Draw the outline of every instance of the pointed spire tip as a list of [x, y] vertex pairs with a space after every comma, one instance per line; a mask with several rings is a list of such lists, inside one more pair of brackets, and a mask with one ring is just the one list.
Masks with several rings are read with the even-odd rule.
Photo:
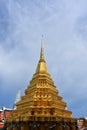
[[44, 44], [44, 36], [42, 34], [41, 44], [41, 48], [43, 48]]
[[44, 48], [43, 47], [44, 43], [43, 36], [42, 34], [41, 44], [41, 48], [40, 59], [44, 59]]

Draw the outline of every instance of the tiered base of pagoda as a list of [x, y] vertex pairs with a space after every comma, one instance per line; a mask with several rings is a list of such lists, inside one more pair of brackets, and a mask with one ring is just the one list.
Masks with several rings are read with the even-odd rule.
[[50, 117], [51, 118], [47, 117], [31, 117], [31, 121], [26, 121], [28, 120], [22, 121], [18, 120], [20, 121], [13, 120], [15, 121], [5, 123], [6, 130], [78, 130], [77, 124], [77, 120], [72, 118], [71, 119], [69, 118], [64, 118], [56, 117], [58, 118]]

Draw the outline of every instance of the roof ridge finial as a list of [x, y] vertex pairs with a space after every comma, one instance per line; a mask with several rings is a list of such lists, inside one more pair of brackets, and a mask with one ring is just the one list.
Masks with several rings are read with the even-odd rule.
[[41, 50], [40, 55], [40, 59], [43, 59], [44, 61], [44, 46], [43, 48], [44, 44], [44, 41], [43, 36], [42, 34], [41, 45]]

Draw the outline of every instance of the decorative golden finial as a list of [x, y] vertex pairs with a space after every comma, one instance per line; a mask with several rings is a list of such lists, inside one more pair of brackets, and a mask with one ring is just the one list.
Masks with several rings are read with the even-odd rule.
[[44, 50], [43, 45], [44, 43], [43, 36], [42, 34], [41, 45], [41, 49], [40, 56], [40, 60], [44, 60]]
[[43, 48], [44, 42], [44, 36], [42, 34], [41, 44], [41, 48]]
[[47, 65], [46, 64], [44, 56], [44, 50], [43, 45], [44, 43], [43, 36], [42, 34], [41, 45], [41, 50], [40, 55], [40, 59], [37, 66], [36, 71], [36, 73], [40, 72], [44, 72], [48, 73]]
[[44, 51], [43, 44], [44, 44], [43, 40], [43, 36], [42, 34], [41, 45], [41, 50], [40, 55], [40, 59], [37, 66], [36, 71], [36, 73], [41, 72], [49, 73], [48, 72], [47, 65], [46, 64], [44, 56]]

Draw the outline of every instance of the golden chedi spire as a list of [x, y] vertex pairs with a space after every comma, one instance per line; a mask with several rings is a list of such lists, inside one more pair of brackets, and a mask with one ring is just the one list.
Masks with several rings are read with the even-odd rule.
[[42, 34], [41, 45], [41, 49], [40, 56], [40, 60], [44, 60], [44, 46], [43, 48], [44, 44], [44, 41], [43, 36]]
[[46, 72], [47, 74], [48, 70], [47, 67], [44, 56], [44, 50], [43, 46], [44, 42], [43, 37], [42, 35], [41, 46], [40, 59], [37, 66], [36, 71], [36, 73], [41, 72]]
[[41, 42], [41, 47], [40, 58], [37, 66], [36, 71], [33, 76], [31, 80], [29, 85], [28, 85], [26, 90], [25, 91], [25, 95], [21, 97], [21, 99], [16, 105], [16, 111], [15, 109], [12, 113], [12, 118], [11, 116], [8, 120], [8, 122], [13, 120], [17, 120], [17, 122], [20, 118], [20, 121], [33, 121], [31, 120], [38, 121], [46, 121], [51, 119], [51, 121], [54, 121], [54, 118], [57, 122], [60, 118], [62, 121], [62, 118], [68, 118], [72, 119], [72, 112], [68, 110], [66, 110], [67, 104], [64, 102], [62, 97], [60, 96], [58, 91], [52, 79], [50, 73], [49, 75], [48, 71], [44, 56], [43, 40], [43, 36]]

